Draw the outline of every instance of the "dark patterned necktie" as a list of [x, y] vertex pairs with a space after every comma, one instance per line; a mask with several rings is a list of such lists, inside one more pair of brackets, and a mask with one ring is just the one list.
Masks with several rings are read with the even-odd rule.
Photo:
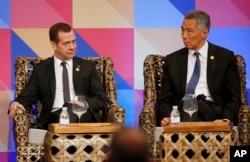
[[196, 55], [196, 60], [194, 70], [190, 80], [188, 84], [188, 86], [186, 92], [188, 94], [194, 94], [195, 90], [196, 87], [200, 77], [200, 61], [199, 57], [200, 53], [198, 52], [194, 52], [195, 57]]
[[61, 64], [63, 67], [62, 77], [63, 79], [63, 89], [64, 103], [68, 103], [70, 100], [69, 84], [69, 80], [68, 73], [66, 65], [67, 63], [65, 62], [61, 62]]

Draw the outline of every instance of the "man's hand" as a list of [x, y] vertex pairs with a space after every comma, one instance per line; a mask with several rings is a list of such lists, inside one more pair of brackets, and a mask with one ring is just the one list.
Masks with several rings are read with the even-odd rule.
[[214, 120], [215, 123], [226, 122], [229, 124], [230, 124], [230, 121], [226, 119], [218, 119]]
[[169, 124], [170, 122], [170, 118], [166, 118], [166, 117], [162, 119], [161, 122], [161, 126], [163, 127]]
[[22, 104], [21, 104], [17, 102], [14, 102], [10, 105], [9, 110], [9, 116], [13, 118], [15, 117], [16, 108], [17, 109], [19, 108], [25, 111], [25, 109]]

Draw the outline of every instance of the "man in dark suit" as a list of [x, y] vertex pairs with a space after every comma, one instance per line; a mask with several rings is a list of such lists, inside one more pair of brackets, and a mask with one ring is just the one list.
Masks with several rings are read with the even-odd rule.
[[[199, 60], [200, 68], [198, 82], [194, 90], [194, 94], [197, 96], [198, 110], [194, 115], [192, 119], [194, 121], [211, 121], [220, 122], [225, 121], [229, 122], [235, 120], [240, 106], [240, 80], [234, 55], [232, 51], [213, 44], [207, 41], [207, 37], [210, 27], [210, 16], [206, 13], [199, 10], [195, 10], [186, 14], [181, 27], [182, 31], [182, 37], [185, 47], [166, 56], [163, 71], [162, 88], [163, 86], [162, 97], [158, 114], [158, 124], [162, 126], [169, 124], [170, 120], [170, 115], [173, 105], [178, 105], [181, 116], [181, 121], [189, 121], [189, 115], [183, 111], [183, 100], [189, 85], [195, 66], [196, 60]], [[198, 51], [199, 59], [192, 54]]]
[[[75, 56], [76, 50], [76, 37], [73, 28], [65, 23], [57, 23], [50, 28], [49, 33], [51, 45], [54, 51], [54, 56], [36, 65], [33, 70], [32, 74], [25, 88], [9, 107], [9, 115], [14, 118], [15, 114], [15, 111], [18, 107], [24, 110], [39, 100], [42, 104], [42, 108], [38, 120], [39, 127], [46, 129], [49, 123], [55, 123], [59, 121], [59, 115], [61, 111], [61, 107], [65, 105], [69, 107], [68, 109], [70, 116], [70, 122], [78, 122], [78, 117], [72, 113], [71, 107], [71, 102], [76, 95], [84, 95], [86, 99], [89, 108], [85, 114], [81, 116], [81, 122], [100, 122], [101, 119], [99, 115], [99, 110], [106, 107], [106, 96], [101, 83], [94, 66], [90, 61], [84, 60]], [[64, 90], [63, 83], [64, 79], [62, 74], [63, 70], [62, 62], [65, 62], [68, 75], [66, 79], [68, 83], [68, 99], [66, 102], [64, 98], [65, 97], [64, 92], [66, 88]]]

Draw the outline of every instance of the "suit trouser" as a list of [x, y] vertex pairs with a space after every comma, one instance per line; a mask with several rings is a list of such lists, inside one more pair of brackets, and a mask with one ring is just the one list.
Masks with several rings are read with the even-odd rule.
[[[192, 121], [213, 121], [217, 119], [221, 119], [222, 114], [223, 110], [220, 106], [211, 101], [205, 100], [199, 100], [197, 101], [198, 105], [198, 111], [193, 114], [192, 117]], [[181, 120], [182, 121], [190, 121], [190, 117], [188, 113], [184, 112], [182, 106], [183, 108], [183, 102], [181, 102], [179, 106], [180, 107], [179, 112], [180, 110]]]
[[[81, 123], [88, 122], [97, 122], [94, 116], [90, 111], [89, 109], [81, 116], [80, 121]], [[59, 117], [62, 110], [63, 109], [60, 109], [54, 112], [51, 112], [49, 119], [49, 123], [59, 123]], [[71, 104], [67, 104], [69, 116], [70, 116], [70, 123], [78, 123], [79, 121], [78, 116], [72, 112], [72, 106]]]

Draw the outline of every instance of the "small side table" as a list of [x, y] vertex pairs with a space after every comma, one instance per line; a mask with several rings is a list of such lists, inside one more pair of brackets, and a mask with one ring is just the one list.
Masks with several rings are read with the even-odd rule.
[[45, 136], [44, 149], [44, 157], [45, 161], [52, 162], [65, 162], [76, 161], [101, 162], [105, 160], [107, 155], [109, 152], [109, 146], [113, 133], [118, 131], [120, 128], [120, 126], [113, 123], [72, 123], [66, 128], [60, 128], [59, 124], [49, 124], [49, 130]]
[[164, 127], [164, 130], [160, 138], [160, 144], [161, 152], [160, 157], [161, 161], [167, 161], [172, 162], [170, 161], [205, 162], [212, 162], [216, 161], [221, 162], [228, 162], [230, 157], [230, 145], [236, 145], [236, 135], [232, 132], [228, 123], [224, 122], [219, 123], [209, 122], [183, 122], [178, 126], [168, 126]]

